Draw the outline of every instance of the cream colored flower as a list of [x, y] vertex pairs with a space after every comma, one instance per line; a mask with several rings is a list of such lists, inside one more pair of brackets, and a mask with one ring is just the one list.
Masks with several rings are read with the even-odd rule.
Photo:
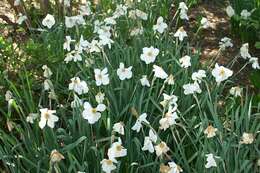
[[150, 87], [150, 84], [147, 78], [147, 75], [143, 75], [141, 79], [140, 80], [142, 86], [145, 86]]
[[217, 131], [218, 131], [218, 129], [213, 127], [214, 126], [210, 125], [204, 130], [204, 134], [207, 135], [207, 138], [211, 138], [215, 136]]
[[141, 54], [140, 59], [146, 63], [147, 64], [153, 63], [158, 55], [159, 53], [159, 49], [155, 48], [152, 46], [151, 47], [147, 48], [149, 47], [144, 47], [143, 49], [143, 53]]
[[153, 69], [154, 75], [156, 78], [165, 79], [168, 77], [168, 74], [164, 71], [162, 67], [155, 65], [153, 65]]
[[60, 153], [60, 152], [55, 149], [53, 150], [52, 151], [50, 155], [50, 158], [52, 163], [60, 162], [62, 160], [66, 158]]
[[39, 126], [42, 130], [46, 125], [47, 124], [50, 128], [54, 128], [55, 122], [56, 122], [60, 119], [55, 115], [54, 115], [56, 112], [56, 110], [50, 110], [46, 108], [42, 108], [44, 109], [40, 109], [41, 114], [41, 118], [39, 124]]
[[118, 142], [116, 142], [112, 143], [112, 145], [108, 150], [108, 155], [109, 159], [113, 161], [113, 162], [117, 162], [116, 159], [116, 158], [121, 157], [123, 157], [127, 155], [127, 149], [126, 149], [122, 146], [122, 142], [120, 138], [119, 138]]
[[229, 6], [226, 8], [226, 12], [229, 17], [231, 17], [235, 15], [235, 12], [233, 8], [231, 7], [233, 6]]
[[219, 83], [226, 80], [227, 79], [233, 75], [233, 71], [229, 69], [222, 66], [219, 66], [216, 62], [215, 67], [212, 71], [212, 75], [214, 76], [217, 83]]
[[179, 61], [181, 65], [181, 67], [186, 68], [190, 67], [191, 65], [191, 57], [187, 55], [179, 59]]
[[254, 141], [254, 135], [252, 133], [248, 133], [244, 132], [241, 139], [240, 144], [252, 144]]
[[114, 169], [115, 171], [116, 167], [113, 162], [113, 161], [108, 159], [104, 159], [100, 162], [102, 166], [102, 170], [106, 173], [111, 173]]
[[44, 26], [48, 27], [50, 30], [55, 23], [55, 20], [53, 16], [54, 15], [47, 14], [45, 18], [43, 19], [42, 24]]
[[237, 96], [242, 97], [242, 91], [243, 89], [238, 86], [234, 87], [232, 87], [229, 92], [230, 92], [230, 94], [236, 97], [239, 97]]
[[174, 37], [180, 38], [178, 39], [181, 41], [183, 41], [185, 37], [189, 37], [188, 36], [186, 32], [183, 27], [180, 27], [174, 35]]
[[169, 148], [166, 143], [162, 141], [161, 143], [155, 146], [156, 155], [159, 157], [160, 156], [163, 154], [166, 154], [169, 150]]
[[113, 126], [113, 131], [114, 131], [122, 135], [124, 135], [124, 123], [122, 122], [117, 122], [119, 123], [115, 123]]

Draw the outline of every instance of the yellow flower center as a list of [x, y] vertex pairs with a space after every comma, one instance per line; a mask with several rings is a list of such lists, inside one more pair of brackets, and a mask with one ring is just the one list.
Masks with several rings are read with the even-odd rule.
[[117, 151], [121, 151], [122, 150], [122, 146], [121, 145], [117, 145], [116, 148]]
[[220, 70], [220, 75], [223, 76], [225, 75], [225, 70], [223, 69]]
[[50, 115], [47, 111], [45, 114], [44, 112], [44, 115], [45, 119], [49, 119]]
[[94, 114], [98, 112], [97, 111], [96, 108], [93, 108], [92, 110], [92, 114], [93, 112]]
[[110, 160], [106, 160], [106, 164], [108, 165], [112, 165], [114, 163]]
[[153, 55], [153, 54], [150, 50], [147, 54], [147, 56], [152, 57]]
[[162, 150], [165, 146], [165, 144], [164, 143], [160, 143], [159, 146]]

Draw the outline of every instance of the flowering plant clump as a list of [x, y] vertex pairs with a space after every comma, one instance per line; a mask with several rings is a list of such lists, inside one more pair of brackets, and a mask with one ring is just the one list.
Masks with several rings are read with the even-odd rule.
[[[107, 173], [124, 172], [178, 173], [183, 172], [253, 172], [258, 169], [256, 160], [260, 159], [259, 154], [259, 105], [253, 105], [252, 100], [243, 87], [233, 82], [235, 75], [230, 64], [222, 64], [215, 62], [208, 66], [199, 63], [200, 53], [190, 46], [190, 37], [184, 26], [178, 26], [176, 30], [172, 30], [168, 23], [169, 16], [165, 15], [165, 6], [161, 3], [153, 1], [127, 1], [121, 4], [108, 2], [99, 6], [89, 1], [79, 7], [77, 13], [67, 13], [61, 22], [52, 14], [48, 14], [42, 20], [42, 34], [46, 36], [64, 32], [60, 45], [54, 50], [61, 53], [62, 60], [54, 64], [43, 65], [41, 76], [34, 85], [26, 76], [21, 92], [9, 79], [10, 87], [5, 96], [7, 102], [8, 112], [4, 112], [9, 132], [1, 129], [0, 140], [1, 144], [0, 153], [3, 165], [11, 172], [75, 172], [82, 173], [103, 172]], [[247, 44], [243, 44], [238, 53], [252, 65], [254, 69], [259, 69], [258, 61], [249, 52]], [[185, 22], [189, 21], [187, 4], [181, 2], [176, 13]], [[221, 52], [233, 46], [231, 39], [224, 37], [219, 43]], [[210, 24], [206, 18], [202, 18], [201, 24], [203, 28], [208, 28]], [[70, 0], [65, 0], [64, 6], [71, 7]], [[227, 9], [229, 17], [233, 14], [231, 6]], [[244, 18], [251, 17], [247, 12], [243, 12]], [[13, 117], [19, 115], [20, 121]], [[38, 90], [33, 90], [35, 84]]]

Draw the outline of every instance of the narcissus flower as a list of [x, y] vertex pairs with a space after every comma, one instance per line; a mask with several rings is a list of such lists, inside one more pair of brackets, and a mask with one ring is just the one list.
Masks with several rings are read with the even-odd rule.
[[156, 65], [153, 65], [153, 69], [154, 75], [156, 78], [165, 79], [168, 77], [168, 74], [163, 70], [164, 69]]
[[72, 40], [71, 37], [72, 36], [66, 36], [66, 39], [63, 45], [63, 49], [68, 51], [72, 50], [71, 49], [70, 45], [72, 41], [73, 42], [76, 40]]
[[26, 15], [24, 15], [21, 13], [19, 13], [18, 18], [16, 22], [17, 24], [21, 25], [24, 21], [28, 19]]
[[208, 168], [206, 169], [213, 167], [217, 167], [217, 165], [215, 159], [215, 158], [219, 158], [216, 156], [214, 156], [211, 152], [210, 154], [206, 154], [207, 159], [206, 157], [207, 164], [206, 162], [205, 168]]
[[254, 135], [252, 133], [248, 133], [244, 132], [241, 138], [240, 144], [252, 144], [254, 140]]
[[225, 37], [224, 38], [223, 37], [219, 43], [219, 47], [224, 50], [229, 47], [233, 47], [233, 43], [231, 41], [233, 40], [229, 39], [231, 38]]
[[206, 77], [206, 71], [204, 70], [198, 70], [198, 71], [193, 73], [192, 76], [192, 80], [197, 82], [200, 83], [201, 83], [201, 80]]
[[259, 60], [257, 57], [251, 57], [249, 60], [249, 61], [252, 65], [252, 68], [255, 69], [260, 69], [259, 63], [258, 59]]
[[73, 90], [74, 91], [78, 94], [80, 95], [83, 94], [87, 93], [89, 90], [89, 89], [86, 82], [85, 81], [81, 81], [79, 77], [73, 77], [75, 78], [71, 78], [71, 83], [69, 85], [69, 90]]
[[47, 28], [51, 29], [52, 27], [55, 23], [55, 19], [53, 15], [47, 14], [45, 18], [43, 19], [42, 24], [42, 25], [47, 27]]
[[42, 108], [44, 109], [40, 109], [41, 114], [41, 118], [39, 124], [39, 126], [42, 130], [46, 125], [47, 124], [50, 128], [54, 128], [55, 122], [56, 122], [60, 119], [55, 115], [54, 115], [56, 112], [56, 110], [50, 110], [46, 108]]
[[186, 68], [190, 67], [191, 65], [191, 57], [187, 55], [179, 59], [179, 61], [181, 65], [181, 67]]
[[217, 131], [217, 128], [215, 128], [211, 125], [210, 125], [204, 130], [204, 134], [207, 135], [207, 138], [211, 138], [215, 136]]
[[173, 106], [171, 105], [177, 106], [178, 97], [172, 94], [173, 95], [170, 95], [163, 93], [163, 101], [160, 102], [160, 103], [164, 108], [168, 106]]
[[202, 18], [200, 23], [201, 23], [202, 28], [206, 29], [210, 27], [210, 23], [207, 18], [204, 17]]
[[116, 142], [112, 143], [111, 147], [108, 150], [108, 155], [109, 159], [113, 161], [113, 162], [117, 162], [116, 159], [116, 158], [121, 157], [123, 157], [127, 155], [127, 149], [126, 149], [122, 146], [122, 142], [120, 138], [119, 138], [118, 142]]
[[145, 86], [150, 87], [150, 84], [147, 78], [147, 75], [143, 75], [141, 79], [140, 80], [142, 86]]
[[216, 81], [218, 84], [223, 81], [224, 81], [233, 75], [233, 71], [229, 69], [222, 66], [219, 66], [216, 62], [215, 67], [212, 71], [212, 75], [214, 76]]
[[65, 158], [60, 152], [55, 149], [53, 150], [52, 151], [50, 155], [50, 159], [52, 163], [60, 162], [62, 159], [66, 159]]
[[108, 85], [109, 83], [109, 77], [107, 68], [105, 68], [101, 71], [100, 69], [94, 69], [96, 84], [98, 86], [104, 85]]
[[178, 173], [183, 172], [182, 168], [173, 161], [168, 163], [170, 168], [169, 172], [167, 173]]
[[52, 75], [53, 74], [51, 70], [49, 70], [51, 69], [46, 66], [48, 65], [43, 65], [42, 68], [44, 71], [43, 76], [46, 78], [50, 78]]
[[144, 113], [140, 115], [136, 121], [136, 122], [132, 128], [131, 129], [136, 131], [139, 132], [142, 127], [142, 124], [143, 122], [147, 124], [151, 124], [146, 120], [147, 115], [148, 114]]
[[251, 13], [249, 12], [245, 9], [241, 11], [241, 14], [240, 14], [243, 19], [247, 20], [251, 15]]
[[243, 59], [247, 59], [252, 57], [251, 56], [249, 53], [249, 45], [250, 44], [246, 43], [245, 44], [244, 43], [240, 49], [240, 54]]
[[187, 13], [188, 9], [187, 5], [183, 2], [180, 2], [179, 5], [178, 9], [180, 10], [180, 18], [184, 20], [189, 20]]
[[153, 27], [153, 29], [156, 33], [156, 31], [160, 33], [161, 35], [167, 27], [168, 25], [163, 21], [163, 17], [160, 16], [157, 20], [156, 26], [155, 24]]
[[154, 147], [150, 138], [149, 137], [145, 137], [144, 142], [144, 144], [142, 148], [142, 151], [149, 151], [151, 153], [155, 152], [154, 151]]
[[114, 169], [115, 171], [116, 167], [113, 162], [113, 161], [108, 159], [104, 159], [100, 162], [102, 166], [102, 170], [106, 173], [111, 173]]
[[97, 102], [98, 103], [100, 104], [103, 103], [103, 102], [105, 98], [105, 94], [101, 92], [100, 92], [96, 94], [95, 99]]
[[122, 135], [124, 135], [124, 126], [123, 122], [117, 122], [119, 123], [115, 123], [113, 126], [113, 131], [114, 131]]
[[147, 20], [148, 18], [148, 17], [147, 13], [144, 12], [138, 9], [134, 10], [129, 11], [129, 18], [134, 19], [139, 18], [143, 20]]
[[155, 48], [152, 46], [151, 47], [147, 48], [149, 47], [144, 47], [143, 49], [143, 53], [141, 54], [140, 59], [146, 63], [147, 64], [153, 63], [158, 55], [159, 53], [159, 49]]
[[231, 17], [235, 15], [235, 12], [233, 8], [231, 7], [233, 6], [229, 6], [226, 8], [226, 12], [229, 17]]
[[237, 96], [242, 97], [242, 88], [241, 88], [238, 86], [234, 87], [233, 87], [229, 90], [230, 94], [236, 97], [239, 97]]
[[123, 80], [132, 78], [132, 73], [131, 69], [132, 71], [132, 66], [125, 68], [124, 63], [120, 63], [119, 68], [117, 70], [117, 74], [120, 80]]
[[95, 108], [93, 108], [91, 104], [89, 102], [85, 102], [84, 105], [84, 109], [82, 115], [83, 113], [83, 118], [87, 120], [90, 124], [93, 124], [97, 122], [101, 117], [101, 112], [105, 111], [106, 107], [104, 104], [97, 104], [99, 105]]
[[167, 113], [164, 115], [166, 116], [161, 119], [160, 120], [159, 122], [160, 126], [159, 128], [164, 130], [164, 131], [170, 127], [171, 126], [175, 124], [176, 124], [176, 119], [178, 119], [179, 118], [176, 112], [174, 111], [176, 110], [169, 109]]
[[197, 93], [201, 93], [202, 91], [200, 88], [199, 84], [196, 82], [192, 83], [190, 83], [183, 85], [184, 93], [186, 95], [194, 94]]
[[169, 150], [169, 148], [166, 143], [162, 141], [161, 143], [155, 146], [156, 155], [159, 157], [160, 156], [163, 154], [166, 154]]
[[189, 37], [188, 36], [186, 32], [183, 27], [180, 27], [174, 35], [174, 37], [179, 38], [180, 41], [183, 41], [185, 37]]

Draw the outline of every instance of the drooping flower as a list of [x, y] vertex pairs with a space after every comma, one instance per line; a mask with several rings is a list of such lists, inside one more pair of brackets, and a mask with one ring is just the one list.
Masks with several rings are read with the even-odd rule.
[[129, 18], [130, 18], [134, 19], [139, 18], [143, 20], [147, 20], [148, 18], [148, 17], [147, 13], [144, 12], [138, 9], [133, 10], [129, 11]]
[[206, 71], [204, 70], [198, 70], [198, 71], [193, 73], [192, 76], [192, 80], [196, 82], [201, 83], [201, 80], [206, 77]]
[[187, 55], [179, 59], [179, 61], [181, 65], [181, 67], [186, 68], [190, 67], [191, 65], [191, 57]]
[[233, 47], [233, 43], [231, 41], [233, 40], [229, 39], [231, 38], [225, 37], [224, 38], [223, 37], [219, 43], [219, 47], [224, 50], [229, 47]]
[[51, 29], [52, 27], [55, 23], [55, 19], [53, 15], [47, 14], [45, 18], [43, 19], [42, 24], [42, 25], [47, 27], [47, 28]]
[[206, 154], [207, 159], [206, 157], [207, 164], [206, 162], [205, 168], [208, 168], [206, 169], [213, 167], [217, 167], [217, 162], [216, 164], [215, 158], [219, 158], [216, 156], [214, 156], [211, 152], [210, 154]]
[[232, 87], [229, 91], [230, 94], [236, 97], [239, 97], [237, 96], [242, 97], [242, 91], [243, 89], [238, 86], [234, 86], [236, 87]]
[[97, 104], [99, 105], [95, 108], [93, 108], [91, 104], [89, 102], [85, 102], [84, 105], [84, 109], [82, 115], [83, 113], [83, 118], [87, 120], [90, 124], [93, 124], [97, 122], [101, 117], [101, 112], [105, 111], [106, 107], [104, 104]]
[[39, 126], [42, 130], [46, 125], [47, 124], [50, 128], [54, 128], [55, 122], [56, 122], [60, 119], [55, 115], [56, 111], [57, 110], [50, 110], [47, 108], [42, 108], [44, 109], [40, 109], [41, 114], [41, 118], [39, 124]]
[[30, 113], [26, 118], [26, 122], [28, 122], [32, 124], [33, 124], [35, 120], [39, 117], [39, 114], [35, 113]]
[[127, 6], [125, 5], [120, 4], [118, 5], [117, 5], [114, 14], [113, 12], [113, 17], [118, 18], [122, 16], [127, 14]]
[[178, 173], [183, 172], [182, 168], [173, 161], [168, 163], [170, 168], [169, 172], [167, 173]]
[[184, 38], [189, 36], [187, 34], [183, 27], [180, 27], [174, 35], [174, 37], [179, 38], [180, 41], [183, 41]]
[[229, 69], [222, 66], [219, 66], [216, 62], [215, 67], [212, 71], [212, 75], [214, 76], [217, 83], [219, 83], [226, 80], [227, 79], [233, 75], [233, 71]]
[[46, 78], [50, 78], [52, 75], [53, 74], [51, 70], [50, 71], [50, 67], [49, 69], [47, 65], [43, 65], [42, 68], [44, 71], [43, 76]]
[[130, 36], [133, 36], [142, 35], [144, 30], [143, 29], [142, 25], [141, 27], [136, 27], [131, 30], [130, 31]]
[[147, 124], [151, 124], [146, 120], [147, 115], [148, 114], [144, 113], [140, 115], [137, 119], [134, 125], [131, 129], [136, 131], [139, 132], [142, 127], [142, 124], [143, 122]]
[[119, 123], [115, 123], [113, 126], [113, 131], [114, 131], [122, 135], [124, 135], [124, 126], [123, 122], [117, 122]]
[[180, 10], [180, 18], [184, 20], [189, 20], [187, 13], [188, 9], [187, 5], [183, 2], [180, 2], [179, 5], [178, 9]]
[[118, 142], [116, 142], [112, 143], [111, 147], [108, 150], [108, 155], [109, 159], [113, 161], [113, 162], [117, 162], [116, 159], [116, 158], [121, 157], [123, 157], [127, 155], [127, 149], [126, 149], [122, 146], [122, 142], [120, 138], [119, 137]]
[[241, 138], [240, 144], [252, 144], [254, 141], [254, 135], [252, 133], [248, 133], [244, 132]]
[[233, 6], [229, 6], [226, 8], [226, 12], [227, 14], [230, 18], [234, 16], [235, 14], [235, 12], [233, 8], [231, 7]]
[[124, 63], [120, 63], [119, 68], [117, 70], [117, 75], [118, 75], [120, 80], [123, 80], [132, 78], [132, 66], [125, 68]]
[[215, 136], [218, 129], [213, 127], [214, 126], [210, 125], [204, 130], [204, 134], [207, 135], [207, 138], [211, 138]]
[[66, 36], [66, 40], [63, 45], [63, 49], [68, 51], [72, 50], [71, 49], [70, 45], [72, 41], [73, 42], [76, 40], [72, 40], [71, 37], [72, 36]]
[[201, 23], [202, 28], [206, 29], [210, 27], [210, 23], [207, 18], [204, 17], [202, 18], [200, 23]]
[[247, 20], [251, 15], [251, 13], [249, 12], [245, 9], [241, 11], [241, 14], [240, 14], [243, 19]]
[[95, 99], [97, 102], [98, 103], [100, 104], [103, 103], [103, 102], [105, 98], [105, 94], [101, 92], [100, 92], [96, 94]]
[[60, 162], [62, 160], [66, 158], [60, 153], [60, 152], [55, 149], [53, 150], [52, 151], [50, 155], [50, 159], [52, 163]]
[[202, 91], [198, 83], [196, 82], [192, 83], [190, 83], [183, 85], [184, 93], [186, 95], [194, 94], [197, 93], [201, 93]]
[[111, 173], [114, 169], [115, 171], [116, 167], [113, 162], [113, 161], [108, 159], [104, 159], [99, 163], [101, 163], [102, 167], [101, 165], [103, 171], [106, 173]]
[[166, 80], [166, 83], [169, 85], [174, 85], [175, 83], [175, 79], [173, 75], [171, 73]]
[[87, 93], [89, 90], [89, 89], [86, 82], [85, 81], [81, 81], [79, 77], [74, 77], [72, 78], [71, 79], [71, 83], [69, 85], [69, 90], [72, 90], [79, 94], [79, 95]]
[[151, 153], [155, 152], [154, 151], [154, 147], [150, 138], [149, 137], [145, 137], [144, 142], [144, 144], [142, 148], [142, 151], [149, 151]]
[[252, 57], [251, 56], [249, 53], [249, 45], [250, 44], [246, 43], [245, 44], [244, 43], [240, 49], [240, 54], [243, 59], [247, 59]]
[[249, 62], [252, 63], [252, 68], [255, 69], [260, 69], [260, 67], [259, 62], [257, 57], [250, 57]]
[[163, 68], [156, 65], [153, 65], [153, 69], [154, 75], [156, 78], [165, 79], [168, 77], [168, 74], [162, 69]]
[[166, 143], [162, 141], [162, 142], [155, 146], [156, 155], [159, 157], [160, 156], [163, 154], [166, 154], [169, 150], [169, 148]]
[[87, 1], [86, 4], [79, 7], [79, 11], [82, 16], [88, 16], [92, 14], [91, 7], [91, 2], [89, 1]]
[[159, 122], [160, 126], [159, 128], [164, 130], [165, 131], [167, 129], [171, 126], [175, 124], [176, 124], [176, 119], [178, 119], [179, 118], [176, 112], [171, 110], [170, 108], [167, 113], [164, 115], [166, 116], [161, 119], [160, 120]]
[[170, 95], [163, 93], [163, 101], [160, 102], [161, 105], [165, 108], [165, 107], [174, 105], [176, 108], [177, 106], [178, 97], [172, 94], [173, 95]]
[[156, 33], [156, 31], [160, 33], [161, 35], [167, 27], [168, 25], [163, 21], [163, 17], [160, 16], [157, 20], [156, 26], [155, 24], [153, 27], [153, 29]]
[[146, 63], [147, 64], [153, 63], [158, 55], [159, 53], [159, 49], [155, 48], [152, 46], [151, 47], [147, 48], [149, 47], [144, 47], [143, 49], [143, 53], [141, 54], [140, 59]]
[[104, 85], [108, 85], [109, 83], [109, 76], [107, 68], [105, 68], [101, 71], [100, 69], [94, 69], [96, 84], [98, 86]]
[[141, 79], [140, 80], [142, 86], [145, 86], [150, 87], [150, 84], [147, 78], [147, 75], [143, 75]]

